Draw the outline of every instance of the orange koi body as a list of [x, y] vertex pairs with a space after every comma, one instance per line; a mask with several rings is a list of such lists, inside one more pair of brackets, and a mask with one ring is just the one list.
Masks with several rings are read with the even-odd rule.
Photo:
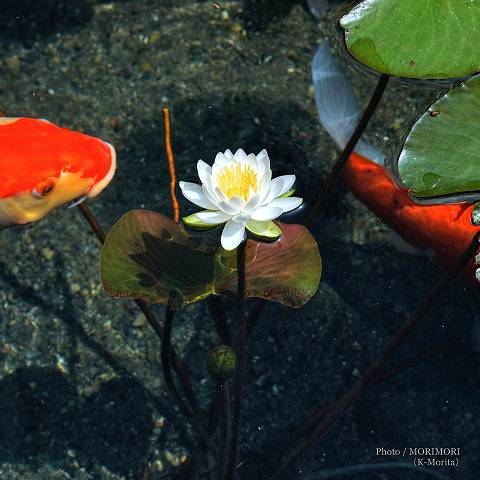
[[95, 197], [108, 185], [114, 174], [116, 165], [115, 152], [111, 145], [99, 139], [56, 126], [45, 120], [25, 118], [0, 118], [0, 229], [9, 227], [16, 224], [23, 224], [35, 221], [43, 217], [56, 207], [81, 197]]
[[[396, 232], [413, 247], [433, 251], [435, 261], [440, 265], [446, 267], [451, 266], [462, 254], [470, 243], [479, 227], [472, 225], [471, 220], [473, 205], [468, 203], [464, 203], [433, 205], [424, 205], [415, 203], [409, 196], [407, 190], [401, 188], [394, 182], [386, 168], [353, 152], [346, 164], [342, 173], [344, 180], [355, 197], [367, 206], [371, 211]], [[462, 273], [467, 283], [475, 283], [475, 261], [473, 258]]]

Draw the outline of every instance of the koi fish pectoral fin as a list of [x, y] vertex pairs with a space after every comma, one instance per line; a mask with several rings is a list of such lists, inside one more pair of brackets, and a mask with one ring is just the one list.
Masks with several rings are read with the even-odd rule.
[[[318, 48], [312, 60], [312, 76], [315, 94], [315, 101], [321, 124], [341, 149], [343, 149], [356, 128], [361, 115], [361, 110], [358, 103], [356, 95], [350, 83], [331, 52], [329, 41], [324, 41]], [[355, 148], [357, 153], [379, 164], [384, 165], [384, 154], [374, 147], [360, 140]]]

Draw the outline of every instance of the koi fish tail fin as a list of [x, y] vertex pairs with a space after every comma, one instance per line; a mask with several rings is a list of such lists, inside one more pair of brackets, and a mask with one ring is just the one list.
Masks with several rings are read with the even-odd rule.
[[317, 18], [321, 18], [327, 9], [328, 5], [327, 1], [323, 0], [307, 0], [308, 4], [308, 5], [313, 16]]
[[[353, 133], [360, 118], [361, 113], [354, 90], [331, 52], [329, 42], [325, 40], [318, 48], [313, 58], [312, 65], [312, 74], [315, 93], [315, 100], [321, 124], [342, 150]], [[354, 150], [361, 155], [380, 164], [384, 165], [384, 155], [374, 147], [360, 140]]]

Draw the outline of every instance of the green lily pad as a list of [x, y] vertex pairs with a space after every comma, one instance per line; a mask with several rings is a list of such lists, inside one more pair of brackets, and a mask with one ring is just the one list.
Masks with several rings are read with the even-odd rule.
[[480, 123], [477, 119], [480, 108], [480, 74], [451, 90], [432, 105], [417, 121], [407, 136], [398, 159], [397, 169], [400, 182], [411, 191], [412, 195], [421, 198], [425, 198], [480, 191]]
[[363, 0], [346, 15], [340, 19], [340, 24], [345, 31], [346, 44], [350, 53], [363, 64], [375, 70], [395, 76], [422, 79], [441, 79], [463, 77], [480, 71], [480, 29], [480, 0], [456, 0], [450, 1], [428, 0]]
[[[237, 287], [236, 251], [226, 251], [219, 246], [218, 231], [194, 236], [189, 234], [183, 226], [158, 213], [144, 210], [136, 210], [126, 214], [112, 227], [101, 253], [100, 267], [103, 286], [110, 295], [117, 297], [141, 298], [151, 303], [169, 303], [174, 308], [179, 308], [213, 294], [235, 295]], [[276, 242], [266, 243], [248, 240], [246, 248], [246, 296], [264, 298], [298, 308], [308, 301], [317, 290], [321, 273], [321, 261], [316, 241], [304, 226], [279, 223], [283, 235]]]

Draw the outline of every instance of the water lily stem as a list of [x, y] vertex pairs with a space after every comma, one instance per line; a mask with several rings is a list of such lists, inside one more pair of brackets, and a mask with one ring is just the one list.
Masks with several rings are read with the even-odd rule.
[[103, 246], [106, 239], [106, 234], [93, 213], [85, 202], [83, 202], [77, 205], [77, 206], [81, 213], [89, 224], [96, 236], [99, 241]]
[[231, 345], [231, 338], [230, 333], [228, 327], [227, 317], [224, 305], [221, 297], [214, 295], [210, 295], [207, 299], [207, 305], [211, 316], [214, 322], [217, 333], [221, 341], [225, 345]]
[[[306, 214], [302, 224], [310, 228], [322, 211], [331, 192], [339, 177], [343, 168], [368, 124], [382, 97], [388, 83], [389, 75], [385, 74], [381, 74], [371, 98], [357, 126], [342, 152], [339, 155], [328, 177], [325, 185], [319, 192], [312, 206]], [[265, 300], [258, 300], [252, 309], [249, 321], [249, 335], [263, 307]]]
[[253, 305], [249, 313], [247, 320], [247, 338], [249, 337], [254, 328], [259, 317], [266, 305], [267, 301], [263, 299], [257, 299]]
[[295, 463], [305, 450], [314, 444], [322, 435], [326, 433], [344, 411], [384, 372], [385, 364], [402, 345], [406, 341], [410, 334], [421, 322], [434, 303], [461, 272], [475, 254], [479, 245], [480, 231], [475, 234], [467, 248], [457, 262], [444, 273], [439, 280], [427, 293], [417, 308], [397, 331], [384, 348], [380, 356], [370, 366], [353, 386], [341, 396], [329, 407], [316, 412], [305, 420], [305, 424], [316, 425], [310, 434], [282, 463], [275, 471], [269, 480], [278, 480], [287, 469]]
[[226, 480], [232, 480], [234, 477], [238, 451], [243, 393], [245, 370], [245, 349], [247, 329], [247, 321], [245, 313], [245, 260], [246, 240], [237, 247], [237, 299], [238, 319], [236, 339], [235, 345], [237, 361], [234, 380], [234, 391], [231, 446], [229, 454], [227, 473]]
[[216, 389], [217, 401], [220, 424], [219, 451], [217, 461], [217, 476], [218, 480], [224, 480], [227, 472], [229, 448], [231, 436], [230, 425], [230, 398], [229, 385], [227, 380], [217, 381]]
[[311, 208], [307, 213], [303, 222], [305, 226], [310, 227], [322, 211], [330, 194], [340, 175], [343, 168], [368, 124], [382, 97], [389, 80], [389, 74], [381, 74], [378, 80], [376, 87], [368, 104], [357, 126], [342, 152], [341, 152], [328, 177], [325, 186], [319, 192]]

